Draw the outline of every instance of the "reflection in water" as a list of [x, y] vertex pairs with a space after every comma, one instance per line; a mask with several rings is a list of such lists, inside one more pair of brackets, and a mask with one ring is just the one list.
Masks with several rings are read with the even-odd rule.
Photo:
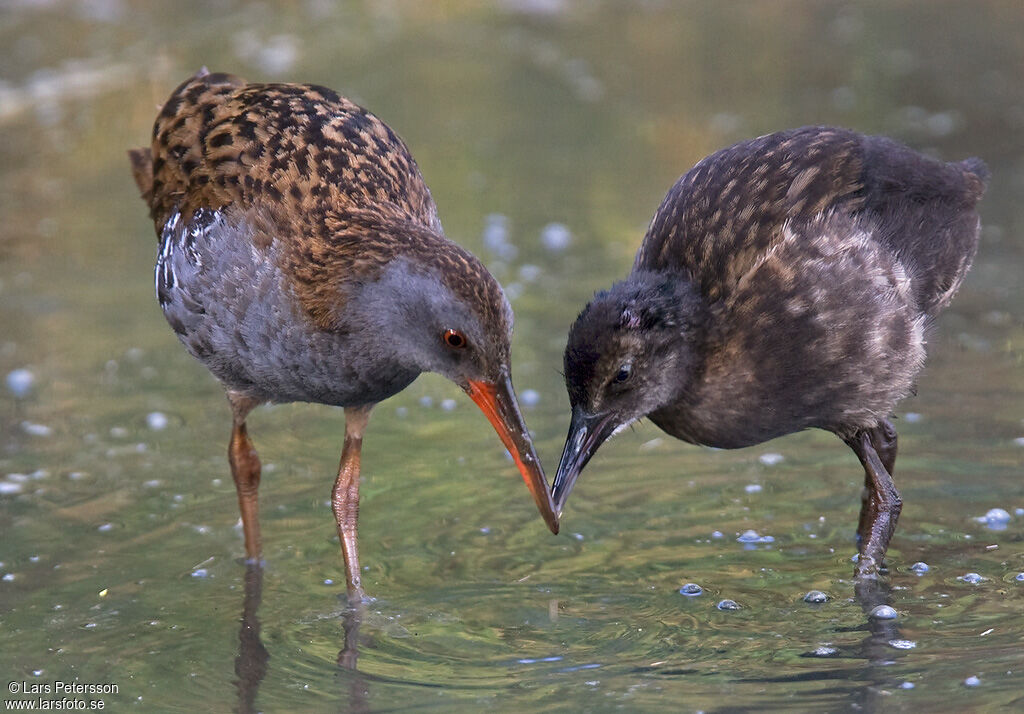
[[365, 612], [365, 604], [360, 600], [346, 608], [342, 616], [344, 632], [344, 647], [338, 652], [337, 662], [340, 668], [339, 676], [342, 681], [348, 679], [349, 688], [348, 695], [349, 711], [359, 714], [369, 711], [369, 687], [364, 678], [358, 671], [357, 664], [359, 653], [359, 632]]
[[881, 699], [883, 690], [894, 685], [892, 672], [886, 669], [894, 663], [893, 657], [894, 651], [892, 642], [899, 640], [900, 633], [897, 619], [880, 618], [871, 614], [878, 606], [890, 605], [892, 590], [887, 580], [880, 578], [857, 578], [854, 583], [855, 596], [867, 619], [866, 628], [869, 632], [855, 652], [857, 656], [866, 660], [867, 664], [862, 673], [863, 686], [853, 691], [851, 699], [864, 711], [876, 711], [882, 704]]
[[855, 580], [854, 585], [855, 596], [867, 618], [867, 628], [870, 634], [861, 644], [860, 655], [871, 664], [884, 665], [890, 662], [893, 652], [891, 642], [899, 639], [898, 619], [894, 618], [889, 619], [872, 616], [871, 612], [881, 605], [890, 605], [892, 590], [888, 582], [882, 578], [872, 579], [863, 578]]
[[244, 597], [239, 638], [239, 650], [235, 662], [235, 683], [238, 693], [238, 704], [237, 711], [243, 714], [256, 711], [255, 700], [260, 685], [266, 675], [270, 656], [260, 639], [260, 622], [258, 618], [258, 609], [261, 601], [263, 569], [261, 564], [249, 562], [246, 566], [244, 582]]
[[[236, 711], [242, 714], [259, 711], [255, 704], [260, 685], [266, 677], [270, 655], [260, 637], [261, 625], [257, 614], [262, 598], [263, 570], [262, 564], [249, 562], [246, 566], [238, 655], [235, 659], [235, 685], [238, 695], [238, 703]], [[359, 632], [365, 613], [365, 604], [361, 600], [355, 604], [347, 606], [342, 615], [344, 644], [337, 657], [341, 680], [348, 679], [349, 689], [347, 695], [348, 711], [358, 714], [369, 711], [369, 686], [357, 668], [359, 653]]]
[[846, 689], [851, 706], [860, 711], [877, 711], [882, 704], [886, 689], [895, 686], [894, 675], [890, 668], [895, 662], [893, 656], [901, 641], [898, 619], [873, 616], [872, 612], [879, 606], [891, 604], [892, 589], [886, 578], [855, 578], [854, 583], [854, 595], [867, 619], [866, 623], [854, 628], [838, 628], [837, 632], [845, 632], [866, 630], [869, 634], [854, 647], [820, 649], [801, 655], [806, 658], [815, 658], [864, 660], [864, 664], [848, 668], [832, 669], [826, 668], [806, 671], [795, 675], [751, 679], [747, 681], [780, 683], [844, 681], [861, 683], [857, 687]]

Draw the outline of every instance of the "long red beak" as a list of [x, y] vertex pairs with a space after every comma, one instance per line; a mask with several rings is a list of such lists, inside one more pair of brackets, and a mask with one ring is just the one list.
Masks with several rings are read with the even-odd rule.
[[505, 376], [497, 383], [470, 380], [464, 389], [471, 399], [476, 403], [492, 425], [516, 463], [549, 529], [556, 535], [559, 531], [559, 524], [544, 473], [525, 424], [509, 377]]

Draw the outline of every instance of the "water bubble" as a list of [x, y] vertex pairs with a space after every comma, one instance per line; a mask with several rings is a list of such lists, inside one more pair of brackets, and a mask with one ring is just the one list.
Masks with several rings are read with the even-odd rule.
[[733, 611], [741, 609], [741, 607], [738, 603], [733, 600], [729, 599], [723, 599], [717, 603], [716, 607], [720, 610], [727, 611]]
[[541, 397], [538, 391], [531, 389], [525, 389], [520, 396], [520, 400], [524, 407], [531, 408], [539, 404]]
[[486, 217], [486, 222], [483, 233], [483, 241], [486, 248], [495, 255], [503, 260], [508, 261], [514, 260], [518, 252], [516, 247], [508, 242], [508, 220], [506, 216], [499, 214], [491, 214]]
[[277, 75], [287, 73], [296, 62], [300, 54], [299, 41], [294, 37], [285, 33], [268, 38], [256, 54], [255, 61], [265, 73]]
[[782, 454], [771, 452], [760, 455], [758, 459], [761, 463], [767, 466], [773, 466], [781, 463], [784, 459]]
[[21, 426], [22, 430], [27, 434], [32, 436], [45, 437], [50, 436], [53, 432], [52, 428], [46, 425], [26, 421], [22, 421]]
[[890, 646], [896, 649], [907, 650], [916, 648], [917, 644], [915, 641], [902, 639], [895, 639], [888, 641], [889, 646]]
[[877, 606], [870, 611], [869, 616], [878, 619], [889, 620], [898, 618], [898, 612], [889, 605], [882, 604]]
[[901, 689], [909, 690], [910, 689], [914, 689], [916, 685], [912, 682], [906, 681], [904, 682], [903, 682], [899, 685]]
[[910, 568], [910, 570], [919, 575], [922, 575], [930, 571], [930, 566], [926, 563], [922, 561], [918, 561], [913, 564]]
[[334, 584], [334, 583], [333, 579], [327, 578], [323, 580], [323, 584], [329, 586]]
[[973, 675], [968, 677], [964, 680], [963, 684], [968, 687], [976, 687], [980, 685], [981, 681], [979, 677]]
[[12, 573], [5, 573], [7, 574], [3, 575], [2, 580], [6, 582], [10, 582], [14, 580], [16, 576]]
[[110, 532], [115, 527], [110, 523], [106, 523], [99, 526], [97, 530], [101, 532]]
[[803, 596], [803, 600], [808, 603], [819, 604], [827, 602], [829, 598], [827, 594], [818, 590], [813, 590], [808, 592]]
[[1024, 447], [1024, 437], [1018, 437], [1013, 440], [1015, 445]]
[[975, 572], [969, 572], [961, 576], [956, 579], [972, 584], [977, 584], [987, 579]]
[[1024, 582], [1024, 572], [1020, 572], [1022, 573], [1018, 573], [1015, 577], [1016, 582]]
[[959, 115], [955, 112], [949, 111], [935, 113], [928, 117], [926, 124], [928, 129], [934, 136], [943, 137], [948, 135], [958, 128], [960, 121]]
[[1007, 510], [1000, 508], [992, 508], [986, 512], [985, 516], [975, 517], [976, 521], [983, 524], [990, 529], [997, 530], [1001, 530], [1005, 529], [1007, 525], [1012, 518]]
[[914, 412], [909, 412], [904, 415], [905, 422], [906, 421], [909, 423], [916, 423], [922, 421], [922, 414]]
[[155, 411], [148, 414], [146, 418], [146, 422], [149, 429], [158, 431], [165, 429], [168, 425], [169, 421], [167, 416], [163, 412]]
[[770, 543], [775, 541], [773, 536], [760, 536], [757, 531], [752, 529], [749, 529], [740, 535], [735, 539], [739, 542], [748, 544], [765, 543]]
[[191, 577], [196, 578], [208, 578], [209, 574], [208, 570], [204, 568], [199, 568], [191, 572]]
[[724, 538], [724, 534], [720, 531], [716, 530], [711, 533], [711, 537], [714, 539], [719, 539]]
[[5, 380], [7, 388], [15, 398], [20, 399], [27, 397], [32, 390], [35, 382], [35, 378], [32, 372], [25, 368], [19, 368], [8, 373]]
[[447, 411], [451, 411], [455, 409], [457, 405], [456, 400], [448, 398], [441, 401], [440, 405], [441, 409]]
[[425, 408], [429, 408], [433, 406], [434, 401], [432, 397], [428, 396], [424, 396], [419, 399], [419, 405]]
[[541, 242], [546, 249], [552, 252], [561, 252], [567, 249], [572, 241], [572, 235], [568, 227], [561, 223], [555, 222], [548, 224], [541, 229]]
[[757, 493], [761, 492], [763, 489], [762, 485], [754, 483], [756, 484], [750, 484], [746, 485], [744, 489], [746, 493], [751, 493], [749, 494]]
[[686, 583], [679, 589], [679, 593], [688, 597], [695, 597], [701, 595], [703, 592], [703, 588], [699, 585], [695, 583]]
[[517, 664], [526, 664], [545, 663], [561, 661], [564, 658], [561, 656], [548, 656], [550, 657], [536, 658], [525, 658], [517, 660]]
[[533, 282], [542, 274], [542, 267], [532, 264], [525, 264], [519, 267], [519, 279], [524, 282], [528, 283]]
[[0, 495], [12, 495], [21, 492], [22, 488], [22, 485], [18, 483], [13, 483], [9, 481], [0, 481]]
[[839, 651], [836, 647], [827, 645], [822, 645], [813, 650], [813, 656], [824, 657], [830, 656], [835, 654]]

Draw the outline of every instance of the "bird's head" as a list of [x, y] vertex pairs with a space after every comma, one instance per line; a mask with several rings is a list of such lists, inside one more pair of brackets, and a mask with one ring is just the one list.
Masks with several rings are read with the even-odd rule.
[[387, 351], [414, 372], [430, 371], [443, 375], [463, 389], [482, 411], [515, 461], [549, 529], [558, 533], [558, 523], [545, 476], [521, 412], [510, 377], [510, 345], [512, 330], [512, 310], [499, 284], [479, 260], [453, 243], [443, 241], [432, 243], [429, 252], [396, 258], [385, 267], [378, 280], [364, 287], [362, 298], [370, 309], [374, 324], [387, 333]]
[[634, 273], [629, 278], [596, 295], [580, 314], [570, 330], [564, 357], [564, 373], [571, 406], [571, 423], [553, 487], [556, 511], [560, 514], [579, 474], [602, 443], [623, 428], [674, 401], [685, 389], [696, 364], [695, 343], [703, 331], [706, 310], [704, 301], [691, 283], [678, 277], [651, 273]]

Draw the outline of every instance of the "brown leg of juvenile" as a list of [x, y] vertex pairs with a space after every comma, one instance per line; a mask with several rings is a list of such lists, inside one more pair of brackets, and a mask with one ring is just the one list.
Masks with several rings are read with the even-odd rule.
[[261, 555], [261, 543], [258, 513], [258, 489], [260, 481], [261, 465], [256, 451], [248, 436], [245, 421], [247, 414], [261, 402], [235, 392], [228, 392], [227, 396], [233, 412], [233, 426], [228, 455], [235, 484], [243, 526], [247, 561], [258, 563]]
[[357, 529], [359, 498], [359, 486], [361, 447], [364, 429], [368, 421], [372, 405], [345, 408], [346, 432], [340, 463], [338, 476], [332, 493], [332, 504], [337, 523], [346, 568], [347, 588], [350, 601], [360, 601], [364, 596], [362, 588], [357, 543]]
[[[896, 453], [896, 436], [891, 424], [885, 422], [877, 428], [859, 432], [847, 441], [865, 468], [868, 497], [862, 504], [859, 532], [860, 540], [859, 556], [854, 575], [859, 578], [872, 578], [877, 576], [900, 513], [902, 502], [889, 470], [894, 464]], [[886, 464], [876, 448], [876, 442], [884, 455]]]
[[[872, 444], [883, 466], [890, 476], [894, 476], [894, 465], [898, 448], [896, 431], [890, 420], [884, 420], [879, 426], [868, 431], [871, 437]], [[868, 538], [870, 527], [868, 520], [869, 507], [868, 502], [873, 489], [873, 481], [870, 471], [865, 467], [865, 484], [862, 493], [862, 505], [858, 527], [858, 545], [864, 543]]]

